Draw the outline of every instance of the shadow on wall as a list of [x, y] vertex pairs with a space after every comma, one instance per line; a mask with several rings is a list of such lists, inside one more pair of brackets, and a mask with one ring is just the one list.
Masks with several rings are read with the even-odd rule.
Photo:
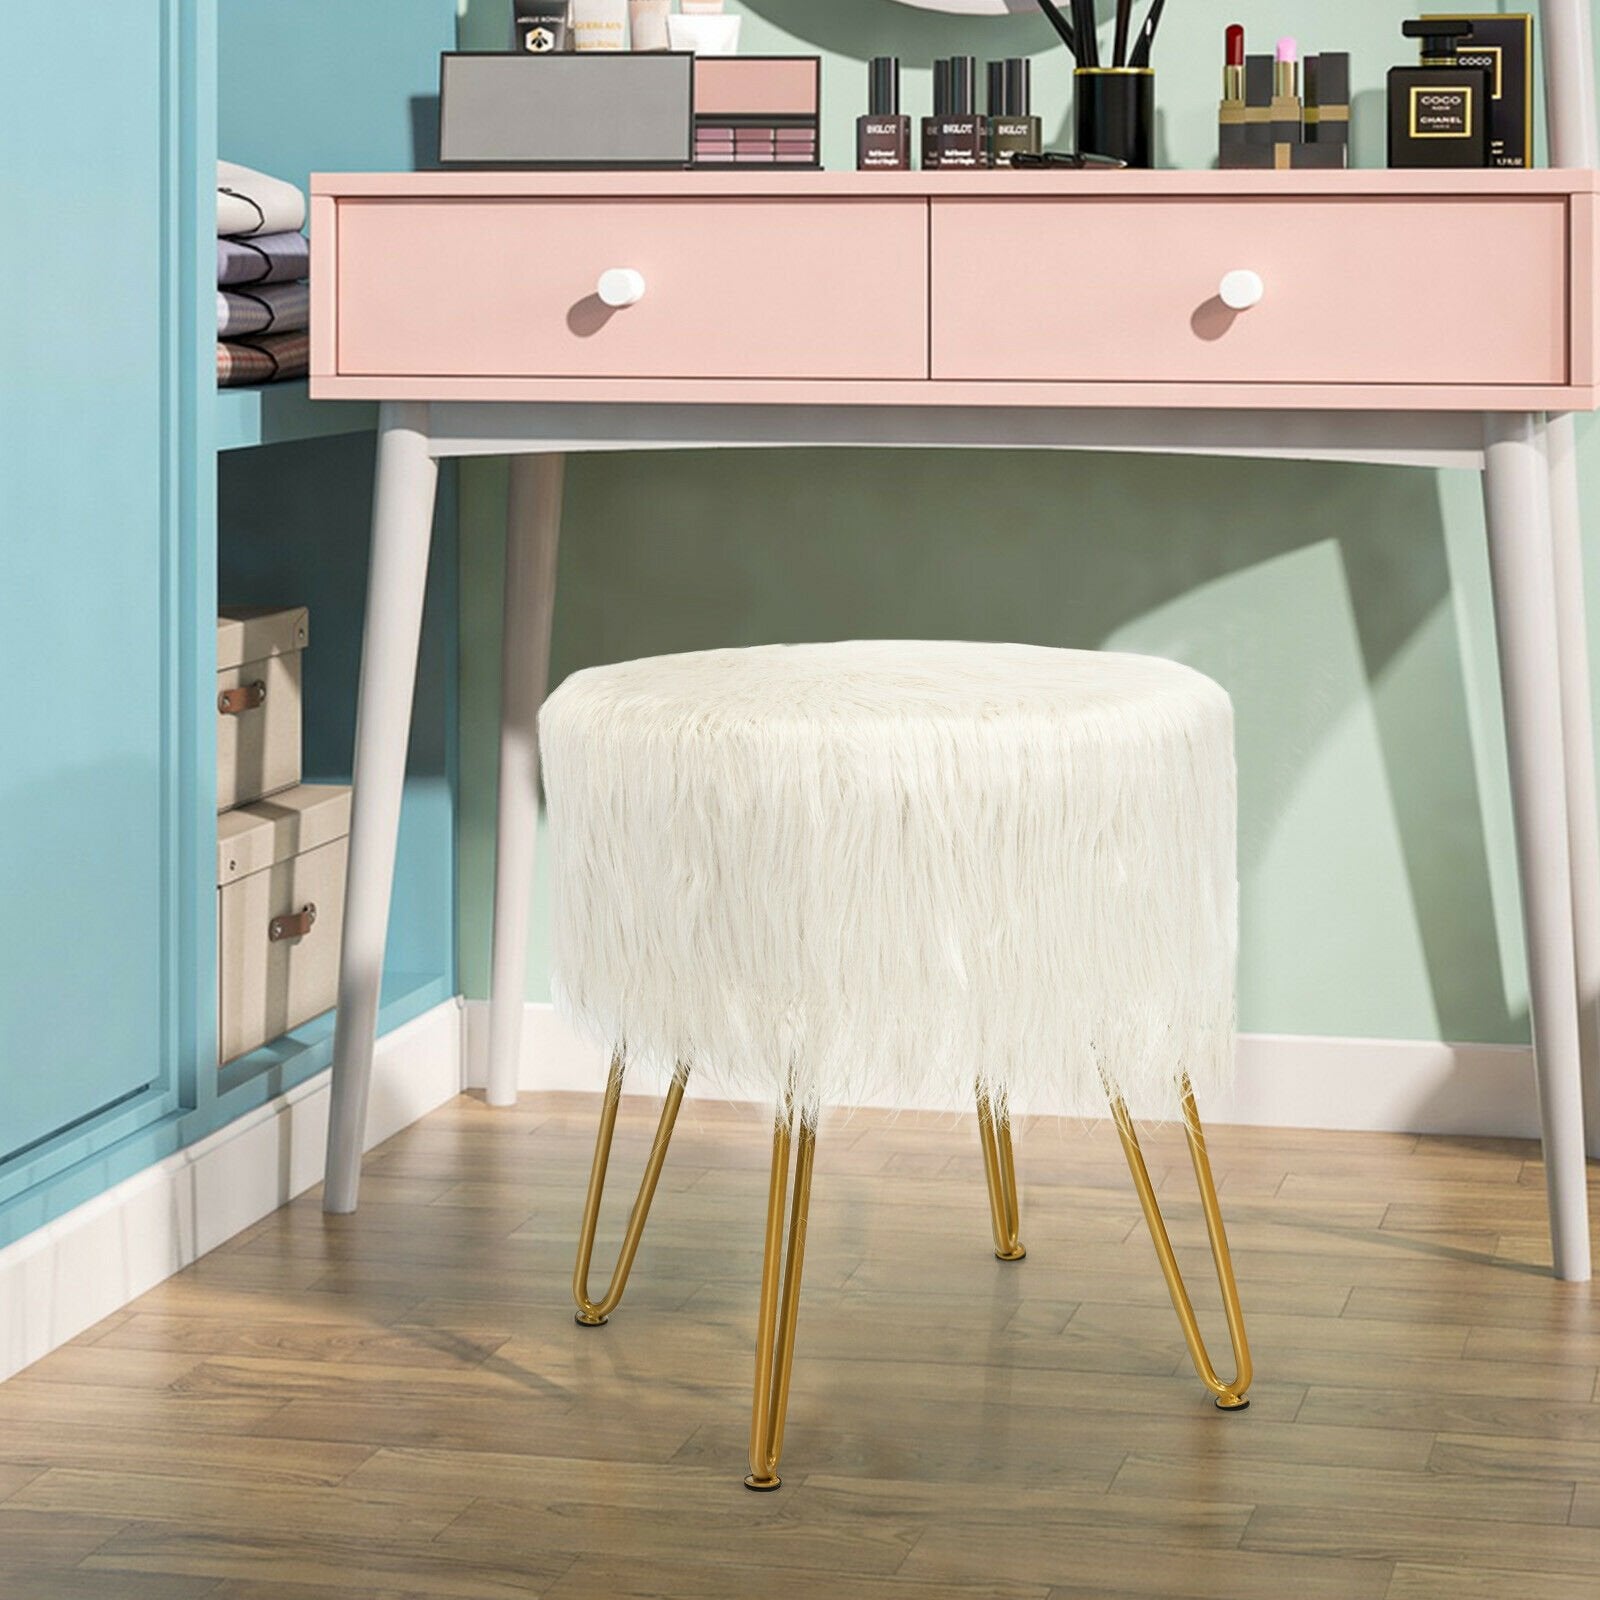
[[[1524, 1025], [1506, 1006], [1435, 476], [1406, 469], [1001, 452], [760, 451], [576, 458], [571, 465], [552, 681], [593, 663], [709, 646], [865, 636], [985, 638], [1148, 651], [1187, 661], [1221, 681], [1236, 699], [1241, 776], [1241, 873], [1249, 928], [1240, 989], [1248, 1027], [1271, 1030], [1281, 1023], [1251, 1012], [1252, 968], [1274, 969], [1273, 992], [1296, 1013], [1291, 1031], [1371, 1032], [1350, 1015], [1369, 1002], [1380, 1020], [1430, 990], [1440, 1037], [1514, 1042]], [[1308, 948], [1291, 1002], [1281, 999], [1296, 939]], [[1274, 878], [1275, 894], [1253, 908], [1252, 883]], [[1351, 1002], [1352, 971], [1374, 992]]]

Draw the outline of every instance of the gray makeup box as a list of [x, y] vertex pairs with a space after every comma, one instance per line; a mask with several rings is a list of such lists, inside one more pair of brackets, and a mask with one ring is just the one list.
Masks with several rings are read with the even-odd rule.
[[690, 53], [555, 53], [524, 55], [496, 52], [453, 52], [441, 56], [440, 158], [443, 165], [483, 167], [676, 168], [690, 165], [693, 147], [693, 60]]

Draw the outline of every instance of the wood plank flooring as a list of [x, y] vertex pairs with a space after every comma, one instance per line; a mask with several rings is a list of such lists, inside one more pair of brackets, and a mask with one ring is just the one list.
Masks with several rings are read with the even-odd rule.
[[[604, 1330], [573, 1324], [568, 1283], [598, 1098], [544, 1094], [501, 1113], [463, 1096], [369, 1156], [359, 1214], [326, 1219], [313, 1193], [267, 1220], [0, 1388], [0, 1594], [11, 1600], [728, 1600], [795, 1596], [832, 1600], [1579, 1600], [1600, 1590], [1600, 1293], [1548, 1277], [1538, 1148], [1521, 1142], [1214, 1128], [1211, 1143], [1257, 1361], [1249, 1410], [1220, 1415], [1192, 1376], [1112, 1128], [1041, 1119], [1018, 1131], [1025, 1262], [994, 1261], [973, 1118], [857, 1113], [822, 1125], [782, 1490], [758, 1497], [742, 1487], [770, 1130], [757, 1108], [687, 1101], [627, 1299]], [[1154, 1132], [1146, 1150], [1220, 1366], [1227, 1346], [1181, 1136]], [[619, 1123], [597, 1278], [602, 1279], [656, 1119], [654, 1103], [629, 1099]]]

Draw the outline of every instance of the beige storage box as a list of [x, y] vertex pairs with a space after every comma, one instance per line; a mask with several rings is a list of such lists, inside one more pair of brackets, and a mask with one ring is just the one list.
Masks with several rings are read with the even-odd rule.
[[343, 786], [301, 785], [218, 818], [219, 1058], [223, 1063], [262, 1045], [332, 1007], [335, 1003], [350, 820], [350, 788]]
[[224, 608], [218, 618], [217, 808], [220, 813], [298, 784], [302, 768], [302, 652], [308, 641], [308, 611], [300, 607], [287, 609]]

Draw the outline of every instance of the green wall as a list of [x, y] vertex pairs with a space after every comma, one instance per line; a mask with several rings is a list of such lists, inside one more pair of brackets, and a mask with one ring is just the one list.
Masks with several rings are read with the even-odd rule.
[[[1187, 661], [1224, 683], [1237, 705], [1241, 778], [1242, 1026], [1253, 1031], [1515, 1042], [1527, 1039], [1525, 984], [1479, 500], [1475, 475], [1381, 468], [1081, 455], [816, 451], [579, 457], [570, 464], [551, 682], [582, 666], [644, 654], [728, 644], [877, 635], [986, 638], [1149, 651]], [[907, 110], [921, 114], [935, 55], [1037, 53], [1037, 96], [1048, 130], [1062, 122], [1067, 66], [1047, 27], [1033, 18], [959, 21], [876, 0], [743, 0], [746, 50], [823, 52], [826, 164], [848, 168], [869, 55], [894, 51], [908, 64]], [[1158, 46], [1164, 165], [1211, 165], [1222, 21], [1242, 19], [1259, 48], [1280, 29], [1299, 28], [1303, 48], [1350, 48], [1355, 58], [1357, 159], [1382, 164], [1382, 73], [1409, 50], [1397, 31], [1410, 6], [1377, 0], [1299, 7], [1245, 0], [1222, 9], [1176, 0]], [[487, 990], [504, 468], [480, 462], [463, 471], [461, 973], [469, 996]], [[468, 48], [501, 44], [504, 0], [468, 0], [462, 34]], [[1584, 477], [1592, 524], [1600, 530], [1600, 450], [1584, 428]], [[548, 998], [542, 896], [529, 967], [529, 997]], [[997, 296], [1009, 270], [1056, 271], [1070, 284], [1071, 264], [997, 262]], [[1311, 31], [1312, 13], [1340, 18], [1340, 31]]]

